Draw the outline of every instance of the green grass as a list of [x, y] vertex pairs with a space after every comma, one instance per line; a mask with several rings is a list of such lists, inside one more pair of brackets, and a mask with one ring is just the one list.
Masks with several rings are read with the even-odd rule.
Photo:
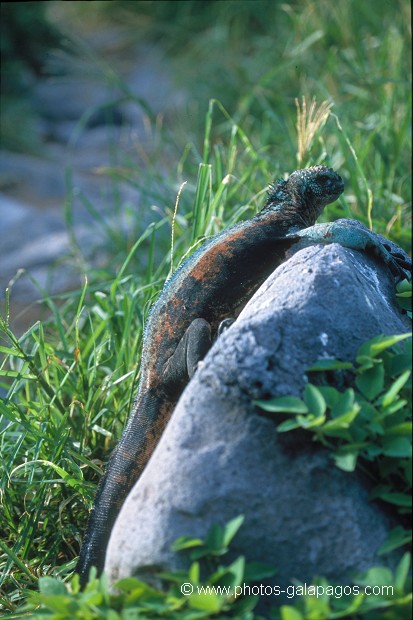
[[[336, 7], [327, 1], [293, 3], [257, 2], [173, 3], [163, 2], [134, 4], [135, 12], [126, 11], [125, 3], [90, 3], [82, 18], [91, 28], [98, 10], [100, 20], [115, 19], [130, 24], [132, 35], [163, 45], [176, 72], [173, 80], [188, 93], [187, 109], [169, 125], [151, 119], [152, 148], [146, 153], [116, 153], [116, 164], [102, 171], [113, 183], [113, 211], [127, 216], [130, 232], [123, 236], [106, 227], [96, 205], [88, 205], [109, 260], [98, 269], [91, 267], [78, 246], [71, 222], [71, 178], [68, 170], [67, 222], [72, 231], [73, 255], [87, 277], [83, 288], [54, 298], [39, 290], [51, 319], [34, 325], [19, 337], [10, 329], [7, 300], [1, 324], [1, 386], [8, 394], [0, 403], [2, 417], [0, 483], [2, 510], [0, 514], [0, 571], [1, 603], [8, 611], [18, 610], [40, 575], [60, 575], [65, 579], [72, 573], [98, 479], [127, 419], [139, 375], [142, 329], [147, 312], [169, 272], [204, 235], [209, 235], [257, 211], [264, 202], [266, 184], [300, 166], [324, 162], [339, 170], [347, 185], [342, 199], [326, 209], [324, 219], [354, 216], [408, 249], [410, 242], [410, 42], [407, 31], [409, 7], [406, 2], [338, 2]], [[314, 97], [334, 103], [331, 113], [299, 156], [296, 100], [305, 96], [308, 107]], [[116, 196], [119, 181], [130, 183], [140, 196], [140, 209], [155, 207], [152, 226], [143, 231], [133, 207], [121, 204]], [[59, 3], [69, 5], [65, 19], [71, 28], [77, 24], [76, 3]], [[111, 76], [105, 59], [97, 59], [101, 71]], [[124, 95], [139, 104], [125, 88]]]

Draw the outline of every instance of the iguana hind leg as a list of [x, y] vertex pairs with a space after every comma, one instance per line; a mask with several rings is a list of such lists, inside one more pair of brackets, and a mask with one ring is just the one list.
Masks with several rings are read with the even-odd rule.
[[205, 319], [197, 318], [191, 322], [180, 341], [175, 351], [164, 366], [163, 375], [163, 384], [178, 383], [192, 378], [197, 368], [198, 364], [205, 356], [211, 346], [211, 326]]

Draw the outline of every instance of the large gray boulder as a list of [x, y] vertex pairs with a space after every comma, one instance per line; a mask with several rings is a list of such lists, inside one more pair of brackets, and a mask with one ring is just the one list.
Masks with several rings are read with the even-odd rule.
[[301, 249], [273, 273], [250, 301], [234, 324], [217, 341], [183, 394], [147, 467], [127, 499], [114, 527], [108, 549], [105, 568], [111, 582], [132, 574], [148, 577], [159, 569], [173, 569], [188, 565], [188, 559], [169, 550], [173, 541], [184, 534], [203, 538], [211, 524], [223, 524], [239, 514], [245, 514], [244, 525], [234, 540], [232, 556], [244, 555], [248, 560], [268, 563], [278, 568], [278, 575], [271, 581], [284, 588], [295, 578], [307, 583], [318, 574], [348, 585], [352, 571], [393, 560], [377, 556], [377, 551], [394, 522], [381, 506], [368, 501], [369, 486], [359, 474], [349, 474], [335, 468], [327, 452], [308, 437], [295, 434], [277, 434], [274, 422], [256, 408], [251, 400], [271, 396], [300, 395], [307, 380], [306, 369], [319, 358], [335, 357], [351, 361], [362, 342], [376, 335], [402, 333], [409, 329], [409, 321], [400, 311], [395, 300], [393, 279], [387, 269], [364, 254], [332, 245]]

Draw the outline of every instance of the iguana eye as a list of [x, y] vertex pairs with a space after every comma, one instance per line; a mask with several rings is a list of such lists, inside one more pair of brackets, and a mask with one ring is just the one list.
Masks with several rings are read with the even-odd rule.
[[330, 176], [325, 174], [322, 174], [318, 176], [318, 179], [317, 179], [320, 184], [327, 185], [332, 183], [332, 180]]

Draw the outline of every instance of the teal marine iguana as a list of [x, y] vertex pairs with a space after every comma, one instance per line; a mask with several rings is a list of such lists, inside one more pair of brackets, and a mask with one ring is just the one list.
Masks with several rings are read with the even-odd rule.
[[267, 201], [263, 209], [249, 220], [238, 223], [209, 239], [181, 265], [167, 282], [151, 310], [145, 327], [140, 382], [134, 406], [123, 435], [108, 463], [106, 471], [100, 483], [91, 513], [77, 568], [83, 584], [86, 580], [91, 566], [96, 566], [99, 572], [103, 569], [106, 547], [115, 520], [125, 499], [145, 467], [184, 388], [219, 332], [219, 328], [231, 317], [236, 317], [242, 308], [268, 276], [285, 260], [289, 249], [302, 239], [312, 244], [337, 242], [352, 249], [370, 251], [386, 263], [397, 280], [406, 276], [408, 264], [403, 256], [394, 254], [380, 242], [376, 236], [350, 220], [340, 220], [334, 223], [314, 225], [324, 207], [337, 199], [344, 190], [342, 178], [332, 169], [321, 165], [293, 172], [288, 178], [270, 186]]

